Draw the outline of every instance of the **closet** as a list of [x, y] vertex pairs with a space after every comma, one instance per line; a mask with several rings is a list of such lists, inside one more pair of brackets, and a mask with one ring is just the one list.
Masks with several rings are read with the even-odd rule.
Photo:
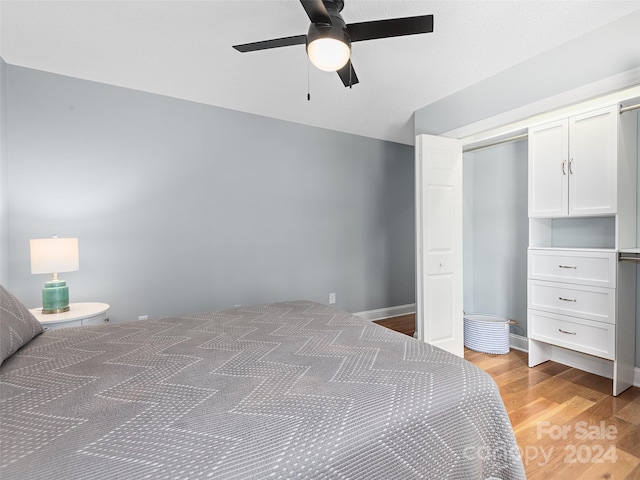
[[[507, 142], [509, 138], [528, 138], [524, 221], [528, 223], [528, 238], [521, 258], [527, 265], [522, 274], [526, 291], [525, 320], [520, 331], [512, 332], [512, 338], [528, 351], [530, 367], [551, 360], [612, 378], [614, 395], [618, 395], [634, 382], [636, 339], [638, 280], [638, 261], [622, 261], [622, 257], [638, 257], [640, 243], [638, 238], [638, 111], [622, 113], [632, 109], [619, 104], [638, 104], [640, 89], [635, 87], [626, 92], [612, 94], [576, 105], [538, 115], [449, 144], [446, 156], [434, 136], [418, 135], [416, 145], [416, 245], [417, 269], [416, 316], [419, 338], [430, 343], [459, 342], [463, 321], [463, 305], [469, 304], [470, 288], [494, 286], [497, 282], [480, 278], [469, 285], [467, 263], [459, 261], [470, 248], [455, 241], [460, 223], [459, 210], [460, 194], [457, 186], [452, 189], [433, 176], [447, 174], [456, 186], [463, 174], [458, 167], [462, 151]], [[449, 169], [447, 158], [455, 158], [456, 169]], [[471, 227], [464, 220], [465, 240]], [[464, 288], [459, 282], [464, 267]], [[446, 228], [438, 227], [433, 221], [445, 223]], [[487, 216], [473, 221], [486, 222]], [[508, 227], [501, 227], [497, 237]]]
[[[586, 368], [590, 357], [554, 357], [552, 347], [558, 347], [610, 361], [613, 380], [613, 394], [617, 395], [633, 384], [635, 354], [636, 300], [636, 264], [620, 262], [618, 258], [622, 250], [636, 247], [637, 116], [620, 114], [620, 105], [616, 104], [530, 127], [529, 132], [529, 203], [530, 231], [528, 258], [527, 311], [530, 368], [550, 359], [572, 358], [573, 366]], [[572, 230], [573, 220], [580, 220], [580, 235], [566, 235], [560, 247], [556, 239], [562, 236], [562, 230]], [[608, 228], [613, 229], [608, 235], [595, 234]]]
[[465, 152], [463, 156], [464, 214], [463, 237], [464, 309], [467, 314], [488, 314], [510, 319], [516, 322], [509, 327], [512, 339], [525, 349], [527, 303], [526, 292], [528, 233], [527, 198], [527, 139], [520, 140]]

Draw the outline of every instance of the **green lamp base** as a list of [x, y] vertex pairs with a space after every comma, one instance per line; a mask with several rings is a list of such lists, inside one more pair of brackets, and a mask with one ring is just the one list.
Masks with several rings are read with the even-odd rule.
[[59, 280], [46, 281], [42, 293], [42, 307], [43, 305], [42, 313], [47, 314], [60, 313], [69, 311], [69, 291], [65, 281]]

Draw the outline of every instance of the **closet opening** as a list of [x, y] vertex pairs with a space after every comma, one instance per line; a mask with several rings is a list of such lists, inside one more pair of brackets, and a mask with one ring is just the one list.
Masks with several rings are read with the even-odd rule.
[[529, 234], [528, 229], [528, 143], [525, 135], [519, 135], [514, 142], [514, 137], [488, 145], [467, 149], [463, 155], [463, 253], [464, 311], [469, 314], [474, 313], [496, 315], [518, 321], [510, 327], [510, 333], [526, 338], [527, 298], [527, 254]]

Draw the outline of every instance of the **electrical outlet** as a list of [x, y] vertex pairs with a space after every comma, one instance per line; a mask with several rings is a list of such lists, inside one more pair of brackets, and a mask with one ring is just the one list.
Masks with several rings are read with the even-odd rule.
[[329, 304], [335, 304], [336, 302], [336, 294], [334, 293], [330, 293], [329, 296]]

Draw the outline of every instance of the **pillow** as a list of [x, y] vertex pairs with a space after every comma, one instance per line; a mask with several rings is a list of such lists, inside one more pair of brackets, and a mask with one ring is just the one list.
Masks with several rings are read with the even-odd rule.
[[23, 305], [16, 297], [0, 285], [0, 365], [16, 351], [42, 332], [43, 328], [39, 321], [32, 315], [28, 308]]

